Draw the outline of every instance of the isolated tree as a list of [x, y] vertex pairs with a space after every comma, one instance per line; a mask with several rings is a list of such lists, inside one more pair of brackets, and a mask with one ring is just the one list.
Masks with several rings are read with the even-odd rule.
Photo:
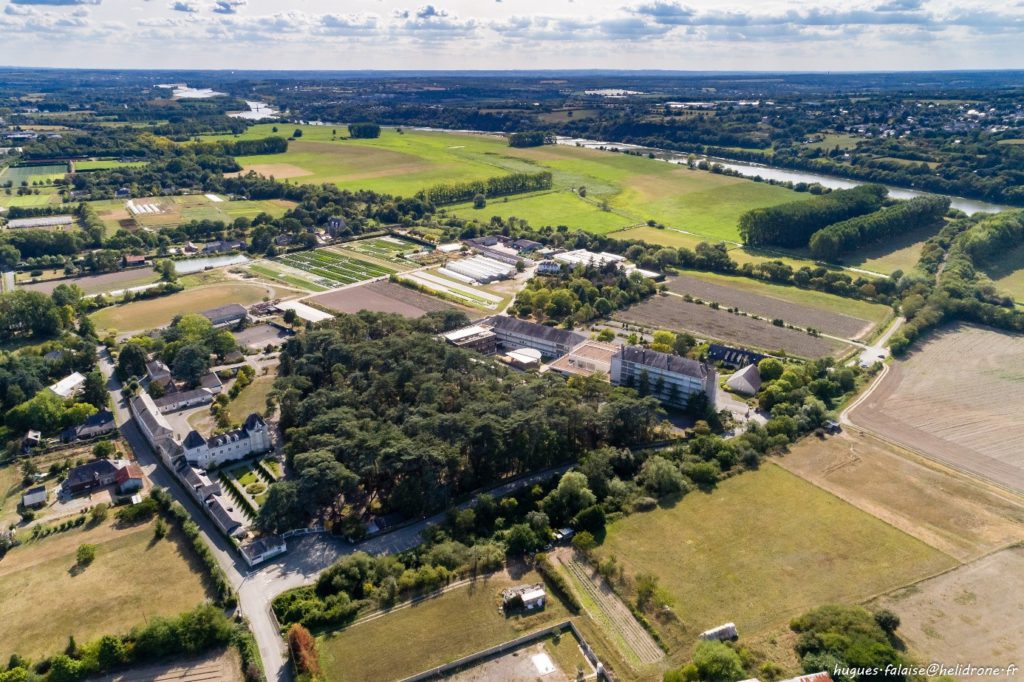
[[477, 193], [473, 198], [473, 205], [474, 209], [481, 209], [486, 207], [486, 199], [484, 195]]
[[92, 544], [80, 544], [76, 551], [76, 558], [78, 566], [83, 567], [87, 566], [94, 561], [96, 554], [96, 546]]
[[117, 368], [119, 376], [124, 380], [133, 376], [143, 376], [146, 372], [147, 353], [143, 347], [134, 343], [127, 343], [121, 350], [118, 356]]
[[175, 356], [172, 373], [175, 378], [186, 382], [191, 386], [197, 385], [202, 377], [209, 370], [209, 353], [203, 345], [193, 344], [181, 348]]
[[109, 395], [106, 388], [106, 383], [100, 370], [96, 370], [87, 374], [80, 400], [101, 409], [105, 408], [109, 401]]

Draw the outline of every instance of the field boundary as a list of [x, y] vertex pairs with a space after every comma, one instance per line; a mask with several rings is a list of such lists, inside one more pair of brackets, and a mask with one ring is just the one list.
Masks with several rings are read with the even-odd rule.
[[588, 661], [608, 679], [615, 680], [603, 666], [586, 640], [570, 619], [561, 623], [542, 629], [469, 655], [443, 665], [403, 678], [398, 682], [420, 682], [441, 677], [473, 665], [491, 657], [508, 652], [547, 637], [562, 633], [567, 630], [571, 632]]

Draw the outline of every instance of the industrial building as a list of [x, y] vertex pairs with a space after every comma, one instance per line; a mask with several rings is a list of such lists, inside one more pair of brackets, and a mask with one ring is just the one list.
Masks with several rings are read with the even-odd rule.
[[490, 328], [478, 325], [466, 327], [442, 334], [446, 342], [457, 347], [471, 349], [486, 354], [494, 354], [497, 349], [497, 337]]

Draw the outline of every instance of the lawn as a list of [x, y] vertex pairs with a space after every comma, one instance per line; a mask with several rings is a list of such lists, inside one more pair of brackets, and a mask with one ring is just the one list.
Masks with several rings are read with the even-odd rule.
[[489, 200], [484, 209], [474, 209], [471, 204], [462, 204], [451, 207], [448, 211], [459, 217], [487, 222], [494, 216], [505, 218], [513, 217], [527, 221], [533, 228], [566, 226], [573, 230], [579, 229], [589, 232], [602, 234], [621, 229], [637, 222], [636, 218], [611, 211], [604, 211], [596, 202], [587, 200], [570, 191], [565, 190], [523, 195]]
[[135, 205], [152, 205], [160, 207], [160, 213], [138, 213], [133, 216], [126, 209], [127, 200], [103, 200], [90, 203], [111, 231], [123, 226], [122, 221], [127, 225], [137, 225], [154, 229], [173, 227], [192, 221], [207, 220], [231, 223], [238, 217], [254, 218], [264, 212], [274, 217], [279, 217], [296, 204], [285, 200], [246, 200], [230, 201], [223, 197], [224, 201], [216, 202], [201, 194], [191, 195], [135, 198], [131, 200]]
[[14, 187], [10, 196], [5, 193], [0, 193], [0, 206], [9, 207], [35, 207], [61, 204], [61, 196], [50, 188], [32, 188], [39, 190], [39, 194], [30, 194], [18, 196]]
[[396, 610], [377, 619], [319, 638], [320, 660], [327, 680], [353, 682], [399, 679], [565, 620], [569, 617], [568, 612], [550, 593], [546, 608], [542, 612], [524, 616], [505, 617], [500, 610], [500, 590], [518, 584], [542, 582], [538, 574], [531, 572], [514, 579], [504, 574], [496, 574], [409, 607]]
[[[187, 553], [191, 551], [173, 532], [166, 540], [154, 541], [153, 522], [118, 530], [111, 524], [65, 531], [12, 549], [0, 563], [0, 594], [5, 595], [3, 603], [4, 618], [0, 620], [0, 656], [5, 660], [14, 652], [36, 660], [63, 651], [70, 634], [81, 644], [104, 634], [123, 633], [155, 616], [171, 616], [191, 608], [206, 599], [202, 576]], [[83, 543], [96, 544], [97, 551], [95, 561], [82, 571], [74, 570], [76, 548]]]
[[177, 314], [196, 313], [231, 303], [247, 305], [260, 301], [267, 297], [274, 298], [274, 290], [265, 286], [238, 282], [187, 290], [167, 296], [107, 307], [90, 315], [98, 329], [125, 331], [152, 329], [168, 325]]
[[[552, 171], [556, 193], [509, 200], [518, 217], [525, 217], [536, 226], [564, 222], [600, 233], [651, 219], [714, 239], [738, 240], [737, 219], [747, 209], [801, 199], [793, 191], [763, 183], [696, 170], [643, 157], [565, 146], [549, 146], [521, 149], [510, 148], [501, 136], [465, 134], [385, 129], [377, 140], [344, 140], [332, 137], [332, 127], [305, 126], [302, 137], [290, 143], [287, 153], [237, 158], [244, 168], [302, 183], [331, 182], [343, 187], [408, 196], [439, 182], [462, 182], [519, 172]], [[504, 202], [498, 198], [478, 213], [462, 205], [451, 210], [463, 215], [504, 215]], [[251, 138], [273, 135], [271, 125], [256, 125], [238, 138]], [[561, 191], [586, 186], [587, 202]], [[612, 213], [601, 211], [599, 203], [607, 202]]]
[[272, 389], [275, 378], [274, 374], [256, 377], [252, 383], [244, 388], [233, 401], [229, 402], [229, 413], [233, 421], [241, 422], [253, 412], [263, 415], [266, 411], [266, 398]]
[[29, 186], [35, 183], [42, 183], [47, 184], [64, 176], [67, 172], [67, 164], [52, 164], [50, 165], [22, 166], [11, 166], [4, 168], [0, 168], [0, 184], [11, 182], [16, 189], [23, 182], [28, 182]]
[[679, 248], [684, 247], [692, 250], [700, 243], [709, 241], [709, 239], [672, 229], [659, 229], [647, 225], [609, 233], [609, 237], [620, 240], [640, 240], [650, 244]]
[[614, 555], [628, 574], [653, 573], [674, 600], [674, 610], [686, 632], [694, 634], [724, 622], [735, 622], [743, 638], [783, 626], [795, 615], [826, 602], [856, 602], [938, 572], [957, 564], [953, 558], [898, 530], [770, 463], [757, 470], [725, 480], [710, 494], [694, 492], [670, 508], [631, 515], [611, 525], [598, 555]]
[[843, 257], [842, 261], [845, 265], [886, 274], [899, 270], [910, 272], [918, 262], [925, 242], [938, 231], [938, 227], [927, 227], [902, 234], [882, 244], [869, 245]]
[[983, 272], [992, 279], [998, 290], [1013, 297], [1019, 303], [1024, 302], [1024, 244], [1006, 252], [1003, 256], [988, 264], [983, 268]]

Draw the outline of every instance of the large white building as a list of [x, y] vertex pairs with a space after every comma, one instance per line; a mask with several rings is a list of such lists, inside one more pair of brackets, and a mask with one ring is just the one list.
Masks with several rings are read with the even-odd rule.
[[142, 434], [154, 449], [164, 460], [169, 467], [173, 457], [178, 453], [180, 447], [175, 438], [174, 430], [147, 392], [141, 391], [129, 402], [129, 407]]
[[477, 255], [462, 259], [449, 261], [443, 269], [469, 279], [471, 281], [483, 284], [515, 276], [516, 267], [486, 256]]
[[253, 413], [246, 420], [241, 428], [206, 439], [194, 429], [188, 434], [182, 444], [186, 460], [191, 465], [206, 469], [231, 461], [241, 459], [251, 454], [263, 453], [271, 449], [269, 430], [266, 423], [260, 415]]
[[655, 397], [665, 404], [686, 409], [692, 396], [703, 394], [707, 396], [709, 406], [714, 406], [717, 392], [717, 374], [714, 368], [706, 363], [637, 346], [623, 346], [611, 357], [610, 370], [610, 380], [612, 384], [632, 387]]
[[49, 390], [61, 398], [65, 400], [78, 395], [84, 390], [85, 376], [76, 371], [64, 378], [49, 387]]

